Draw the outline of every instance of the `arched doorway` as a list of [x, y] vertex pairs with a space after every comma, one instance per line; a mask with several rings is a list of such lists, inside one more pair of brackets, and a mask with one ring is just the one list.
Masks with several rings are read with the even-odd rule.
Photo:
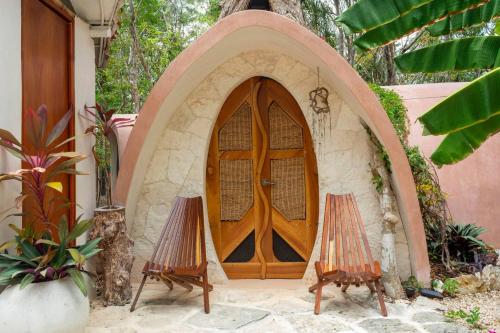
[[206, 174], [206, 185], [209, 221], [214, 244], [220, 261], [229, 278], [301, 278], [307, 266], [316, 238], [318, 218], [318, 173], [311, 135], [302, 111], [290, 93], [276, 81], [262, 77], [254, 77], [241, 84], [228, 97], [220, 112], [211, 137]]

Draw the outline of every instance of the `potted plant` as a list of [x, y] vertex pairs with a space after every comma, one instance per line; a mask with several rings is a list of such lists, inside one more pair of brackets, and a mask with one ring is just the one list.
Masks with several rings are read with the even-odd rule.
[[9, 226], [17, 232], [13, 240], [0, 245], [0, 285], [10, 286], [0, 294], [0, 332], [83, 332], [89, 316], [89, 303], [85, 275], [86, 271], [84, 266], [87, 260], [99, 252], [98, 246], [99, 238], [78, 246], [73, 245], [76, 239], [87, 231], [92, 226], [92, 220], [85, 220], [78, 216], [74, 227], [69, 231], [67, 217], [56, 213], [68, 206], [68, 200], [61, 194], [63, 184], [56, 179], [63, 174], [81, 174], [73, 167], [86, 156], [73, 152], [61, 152], [62, 147], [75, 137], [61, 141], [60, 137], [66, 128], [71, 117], [71, 111], [65, 114], [49, 133], [47, 130], [47, 109], [43, 105], [36, 111], [28, 110], [25, 120], [27, 128], [29, 145], [23, 145], [10, 132], [0, 129], [0, 146], [23, 162], [23, 169], [0, 175], [0, 182], [9, 181], [17, 181], [22, 183], [24, 189], [16, 201], [16, 207], [21, 208], [24, 201], [28, 200], [29, 204], [23, 213], [10, 214], [17, 216], [25, 216], [24, 226], [20, 228], [14, 225]]
[[[111, 158], [112, 143], [116, 142], [115, 131], [119, 128], [132, 126], [133, 120], [127, 118], [113, 117], [115, 110], [106, 110], [98, 104], [93, 107], [85, 107], [84, 118], [94, 123], [86, 129], [84, 133], [93, 135], [97, 141], [92, 150], [97, 166], [102, 170], [105, 177], [106, 191], [106, 205], [96, 208], [94, 215], [94, 225], [90, 233], [90, 238], [102, 237], [101, 246], [103, 252], [99, 255], [100, 261], [96, 266], [96, 271], [102, 279], [104, 301], [104, 305], [124, 305], [130, 302], [132, 294], [130, 279], [130, 274], [134, 257], [132, 252], [133, 242], [128, 235], [126, 226], [125, 213], [125, 207], [113, 203], [112, 187]], [[99, 145], [100, 150], [95, 146]]]
[[408, 298], [410, 298], [415, 297], [417, 293], [422, 287], [421, 283], [417, 280], [415, 276], [410, 276], [407, 280], [403, 282], [403, 287]]

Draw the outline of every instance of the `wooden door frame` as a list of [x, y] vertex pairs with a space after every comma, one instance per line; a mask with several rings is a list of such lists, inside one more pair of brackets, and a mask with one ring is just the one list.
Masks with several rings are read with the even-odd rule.
[[[313, 248], [315, 244], [318, 227], [319, 201], [317, 163], [310, 130], [302, 110], [293, 95], [283, 86], [278, 82], [270, 78], [262, 76], [256, 76], [246, 80], [236, 87], [225, 100], [214, 125], [210, 139], [206, 169], [206, 190], [209, 221], [212, 237], [219, 261], [227, 276], [233, 279], [246, 278], [302, 278], [311, 258]], [[257, 240], [253, 259], [247, 262], [224, 262], [224, 258], [229, 254], [223, 251], [222, 236], [222, 223], [220, 219], [220, 201], [219, 194], [220, 188], [217, 184], [219, 178], [213, 176], [219, 174], [219, 163], [225, 155], [230, 155], [234, 158], [241, 157], [249, 157], [247, 152], [237, 152], [225, 151], [219, 157], [218, 142], [218, 134], [223, 125], [246, 100], [252, 107], [252, 136], [253, 145], [262, 140], [258, 127], [258, 120], [261, 116], [259, 109], [257, 93], [263, 79], [271, 81], [280, 88], [289, 100], [286, 104], [300, 114], [299, 118], [291, 116], [304, 130], [304, 159], [310, 161], [305, 163], [305, 171], [314, 173], [313, 180], [306, 184], [305, 199], [309, 202], [314, 199], [308, 206], [307, 211], [314, 230], [304, 236], [304, 242], [311, 243], [309, 254], [303, 262], [286, 262], [266, 261], [262, 264], [260, 260], [256, 262], [256, 258], [264, 255], [257, 247]], [[273, 228], [272, 219], [274, 207], [269, 203], [268, 221], [263, 227], [268, 239]], [[260, 157], [255, 155], [256, 151], [253, 147], [250, 155], [254, 161], [253, 184], [262, 177], [256, 175], [255, 163], [259, 162]], [[262, 214], [260, 203], [254, 201], [254, 205], [245, 215], [245, 220], [249, 213], [258, 215]], [[247, 236], [246, 231], [230, 239], [230, 244], [236, 243], [236, 239], [244, 240]], [[256, 235], [263, 225], [253, 225]], [[267, 151], [265, 159], [270, 162], [270, 152]], [[254, 115], [255, 111], [259, 112], [259, 116]], [[316, 191], [311, 197], [310, 191]], [[267, 243], [273, 240], [267, 239]], [[259, 190], [254, 188], [254, 192]]]
[[[24, 99], [25, 83], [23, 76], [23, 72], [24, 54], [23, 50], [24, 46], [24, 35], [23, 12], [25, 1], [38, 1], [47, 7], [64, 20], [66, 21], [68, 34], [68, 71], [69, 75], [68, 86], [69, 108], [73, 115], [69, 122], [69, 136], [71, 137], [75, 136], [75, 118], [74, 65], [74, 21], [75, 15], [68, 10], [65, 6], [55, 0], [21, 0], [21, 76], [22, 80], [21, 98], [22, 102], [21, 117], [21, 137], [25, 137], [25, 132], [27, 128], [24, 124], [24, 118], [22, 115], [27, 106]], [[76, 179], [75, 175], [69, 175], [69, 202], [76, 203]], [[76, 205], [72, 204], [69, 208], [68, 225], [70, 229], [74, 226], [76, 218]], [[68, 143], [70, 151], [75, 151], [75, 139]]]

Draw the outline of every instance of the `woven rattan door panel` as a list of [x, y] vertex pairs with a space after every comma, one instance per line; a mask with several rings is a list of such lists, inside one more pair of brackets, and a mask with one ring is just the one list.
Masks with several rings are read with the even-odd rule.
[[214, 127], [210, 144], [206, 177], [206, 186], [209, 218], [213, 241], [220, 261], [229, 278], [301, 278], [304, 272], [316, 237], [318, 209], [318, 191], [316, 162], [310, 133], [304, 117], [297, 103], [284, 87], [271, 79], [256, 77], [245, 82], [233, 91], [224, 104]]

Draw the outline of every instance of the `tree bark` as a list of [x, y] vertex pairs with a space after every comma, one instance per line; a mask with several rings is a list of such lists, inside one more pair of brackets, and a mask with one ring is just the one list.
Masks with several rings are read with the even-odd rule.
[[295, 21], [304, 26], [305, 26], [305, 22], [301, 4], [300, 0], [268, 0], [272, 11], [279, 14], [287, 17]]
[[[269, 4], [272, 11], [276, 13], [287, 17], [294, 20], [300, 24], [305, 26], [305, 21], [300, 0], [269, 0]], [[223, 18], [236, 12], [248, 9], [250, 4], [250, 0], [221, 0], [220, 4], [221, 8], [221, 13], [219, 17], [219, 21]]]
[[101, 238], [100, 246], [103, 250], [97, 255], [100, 262], [96, 263], [96, 272], [102, 277], [103, 283], [103, 288], [102, 292], [105, 305], [124, 305], [130, 302], [132, 294], [130, 279], [132, 265], [134, 260], [133, 251], [134, 242], [130, 238], [127, 233], [124, 207], [113, 209], [96, 209], [94, 216], [94, 224], [89, 233], [89, 239]]
[[130, 24], [130, 34], [131, 34], [134, 56], [139, 59], [144, 70], [145, 75], [150, 82], [154, 82], [153, 81], [150, 74], [149, 67], [146, 62], [140, 44], [137, 33], [136, 24], [136, 18], [134, 4], [134, 0], [129, 0]]
[[223, 18], [236, 12], [248, 9], [250, 2], [250, 0], [222, 0], [220, 3], [221, 8], [221, 12], [218, 20], [220, 20]]
[[386, 85], [393, 85], [397, 84], [397, 80], [395, 67], [394, 60], [395, 54], [395, 50], [394, 43], [392, 43], [392, 44], [384, 46], [383, 50], [386, 64], [387, 74], [386, 81]]

